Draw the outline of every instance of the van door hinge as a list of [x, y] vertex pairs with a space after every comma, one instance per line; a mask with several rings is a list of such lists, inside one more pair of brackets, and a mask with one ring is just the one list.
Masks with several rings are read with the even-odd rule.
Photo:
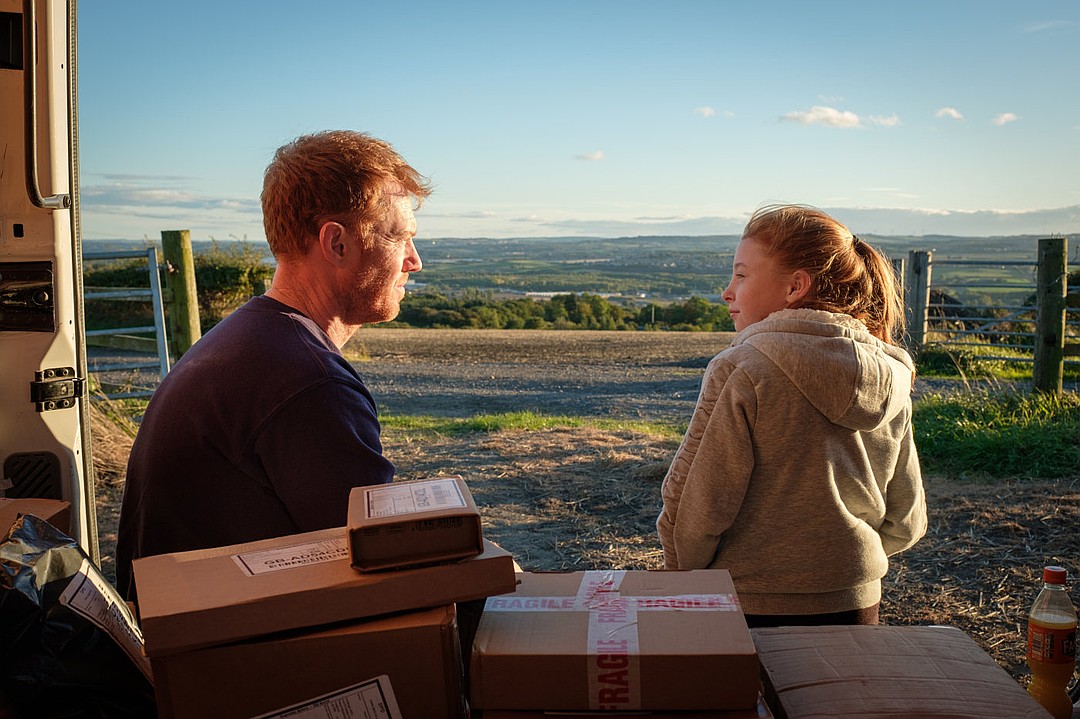
[[36, 411], [42, 412], [73, 407], [78, 399], [83, 396], [85, 380], [76, 376], [75, 369], [68, 367], [35, 371], [35, 379], [30, 385], [31, 401], [35, 403]]

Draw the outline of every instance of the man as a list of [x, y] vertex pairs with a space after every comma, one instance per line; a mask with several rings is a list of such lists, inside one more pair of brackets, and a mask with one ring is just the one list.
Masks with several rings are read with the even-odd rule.
[[267, 240], [278, 264], [271, 291], [252, 299], [213, 328], [184, 355], [159, 386], [147, 408], [130, 456], [117, 540], [117, 587], [128, 599], [136, 597], [130, 562], [142, 556], [232, 544], [344, 525], [351, 487], [393, 481], [394, 467], [383, 455], [375, 403], [361, 379], [339, 350], [362, 325], [396, 318], [409, 274], [422, 268], [413, 240], [417, 228], [413, 210], [431, 193], [424, 179], [385, 142], [352, 131], [331, 131], [301, 137], [279, 149], [265, 172], [262, 203]]

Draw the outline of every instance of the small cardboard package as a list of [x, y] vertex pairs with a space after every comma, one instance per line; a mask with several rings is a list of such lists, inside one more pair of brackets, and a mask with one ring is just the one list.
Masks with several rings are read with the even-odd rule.
[[71, 535], [71, 506], [69, 502], [62, 500], [39, 498], [6, 498], [0, 497], [0, 536], [6, 535], [15, 522], [19, 515], [32, 515], [44, 520], [66, 535]]
[[480, 515], [469, 490], [462, 478], [458, 476], [357, 487], [350, 492], [347, 525], [352, 566], [361, 571], [371, 571], [422, 565], [477, 556], [483, 551], [483, 544]]
[[151, 659], [272, 633], [478, 599], [513, 591], [516, 583], [513, 558], [509, 553], [487, 541], [482, 555], [459, 562], [371, 574], [360, 573], [350, 566], [344, 527], [231, 546], [140, 558], [133, 563], [140, 621], [147, 653]]
[[473, 643], [471, 658], [470, 699], [473, 706], [484, 709], [545, 710], [753, 710], [757, 705], [760, 687], [758, 659], [727, 570], [699, 570], [691, 571], [602, 571], [522, 574], [516, 593], [488, 599]]
[[1045, 711], [1000, 666], [961, 630], [950, 627], [902, 626], [825, 626], [766, 628], [752, 630], [762, 666], [766, 700], [779, 718], [892, 716], [973, 718], [982, 717], [1035, 719], [1046, 717]]
[[[293, 631], [152, 659], [158, 710], [161, 719], [184, 719], [304, 716], [353, 716], [341, 707], [348, 701], [370, 704], [374, 679], [379, 679], [375, 701], [397, 704], [397, 714], [389, 705], [378, 716], [391, 718], [462, 719], [466, 712], [453, 605], [334, 625], [310, 631]], [[310, 705], [321, 705], [324, 710], [316, 714]], [[303, 713], [297, 705], [306, 706], [310, 714]]]

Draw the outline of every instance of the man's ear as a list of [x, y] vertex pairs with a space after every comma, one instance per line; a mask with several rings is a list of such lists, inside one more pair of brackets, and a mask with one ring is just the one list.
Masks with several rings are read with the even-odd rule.
[[786, 300], [789, 306], [796, 306], [804, 300], [809, 295], [812, 283], [808, 272], [802, 269], [798, 269], [792, 272], [792, 273]]
[[345, 257], [348, 250], [348, 243], [345, 228], [338, 222], [330, 221], [323, 224], [319, 230], [319, 248], [324, 259], [333, 264], [339, 264]]

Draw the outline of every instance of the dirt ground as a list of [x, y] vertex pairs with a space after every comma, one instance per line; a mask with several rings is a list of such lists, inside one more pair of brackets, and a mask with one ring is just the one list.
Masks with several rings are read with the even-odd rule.
[[[728, 345], [729, 334], [367, 329], [346, 348], [385, 413], [450, 417], [527, 410], [545, 414], [652, 420], [685, 424], [694, 408], [699, 380], [708, 359]], [[503, 431], [460, 436], [387, 431], [384, 448], [404, 480], [458, 473], [466, 478], [483, 515], [486, 536], [511, 551], [525, 570], [644, 569], [660, 567], [661, 555], [653, 524], [660, 506], [659, 485], [679, 440], [666, 435], [585, 427], [542, 431]], [[882, 622], [889, 624], [943, 624], [961, 627], [1019, 681], [1025, 681], [1024, 651], [1026, 613], [1038, 586], [1043, 564], [1064, 564], [1074, 579], [1080, 570], [1080, 468], [1076, 477], [1056, 482], [1011, 481], [994, 483], [926, 476], [931, 528], [915, 548], [897, 557], [884, 583]], [[99, 533], [105, 574], [111, 575], [115, 527], [129, 438], [99, 416], [92, 432], [99, 487]]]

